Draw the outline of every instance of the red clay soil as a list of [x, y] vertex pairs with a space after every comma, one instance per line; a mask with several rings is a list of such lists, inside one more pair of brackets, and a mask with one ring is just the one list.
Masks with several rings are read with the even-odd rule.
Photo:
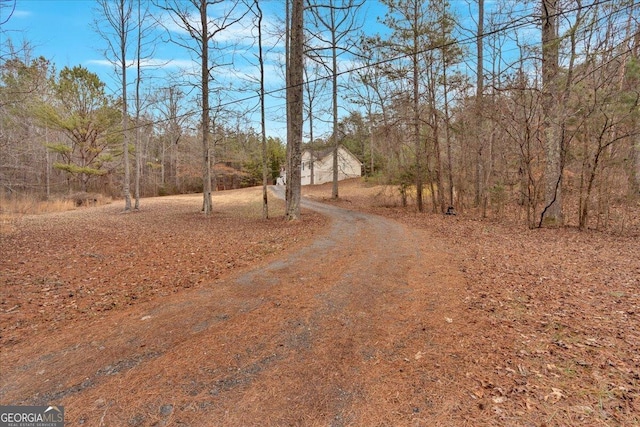
[[[515, 426], [640, 425], [639, 388], [640, 243], [638, 234], [621, 236], [568, 229], [530, 230], [500, 223], [424, 214], [393, 207], [395, 196], [381, 188], [365, 188], [360, 181], [341, 185], [341, 200], [327, 204], [307, 202], [301, 223], [259, 219], [260, 192], [255, 189], [216, 193], [214, 216], [205, 219], [199, 212], [200, 197], [186, 196], [144, 200], [142, 211], [123, 215], [117, 205], [20, 218], [3, 222], [0, 238], [0, 404], [63, 404], [68, 426], [242, 426], [263, 425], [356, 426]], [[330, 194], [327, 186], [304, 189], [316, 201]]]

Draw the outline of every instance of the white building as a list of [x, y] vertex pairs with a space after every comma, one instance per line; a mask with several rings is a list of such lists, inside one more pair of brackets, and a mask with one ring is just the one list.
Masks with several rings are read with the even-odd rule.
[[[320, 184], [333, 181], [333, 148], [329, 148], [321, 151], [314, 151], [307, 149], [302, 152], [301, 161], [301, 185]], [[341, 144], [338, 148], [338, 181], [361, 176], [362, 172], [362, 164], [354, 154]]]

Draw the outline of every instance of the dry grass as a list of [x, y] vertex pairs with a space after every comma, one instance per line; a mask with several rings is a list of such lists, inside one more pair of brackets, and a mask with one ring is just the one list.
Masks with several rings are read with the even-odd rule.
[[77, 193], [61, 196], [56, 196], [50, 199], [45, 200], [35, 195], [7, 195], [0, 192], [0, 218], [4, 219], [26, 215], [38, 215], [50, 213], [70, 211], [80, 207], [110, 204], [112, 200], [99, 194], [87, 193]]
[[37, 197], [32, 195], [14, 196], [6, 196], [0, 193], [0, 215], [6, 216], [40, 214], [66, 211], [74, 209], [74, 204], [72, 200], [59, 198], [48, 200], [42, 200]]
[[[216, 192], [212, 194], [212, 199], [214, 206], [214, 210], [234, 209], [237, 215], [252, 219], [261, 218], [263, 210], [262, 189], [260, 186], [240, 191], [229, 191]], [[285, 210], [285, 205], [283, 201], [274, 197], [273, 193], [269, 193], [268, 198], [269, 211], [268, 213], [270, 218], [284, 216]]]
[[69, 211], [75, 209], [74, 202], [69, 199], [64, 199], [60, 198], [52, 200], [41, 200], [35, 196], [31, 195], [15, 196], [8, 196], [0, 192], [0, 235], [7, 234], [15, 231], [15, 221], [20, 218], [27, 215], [40, 215], [49, 213]]

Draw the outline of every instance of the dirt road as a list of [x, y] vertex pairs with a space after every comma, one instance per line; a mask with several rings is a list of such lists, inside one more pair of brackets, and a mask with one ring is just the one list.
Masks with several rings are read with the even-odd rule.
[[21, 404], [64, 404], [69, 425], [111, 426], [324, 425], [425, 425], [446, 424], [447, 414], [455, 413], [463, 387], [451, 387], [464, 381], [463, 369], [450, 369], [451, 362], [472, 348], [469, 339], [456, 333], [456, 325], [464, 321], [461, 306], [463, 280], [449, 254], [424, 231], [413, 230], [391, 220], [305, 200], [304, 207], [330, 217], [329, 231], [294, 253], [284, 253], [279, 259], [259, 268], [251, 268], [193, 290], [187, 290], [119, 311], [72, 331], [72, 339], [57, 340], [55, 335], [39, 336], [15, 350], [20, 352], [4, 358], [12, 366], [3, 366], [0, 401]]

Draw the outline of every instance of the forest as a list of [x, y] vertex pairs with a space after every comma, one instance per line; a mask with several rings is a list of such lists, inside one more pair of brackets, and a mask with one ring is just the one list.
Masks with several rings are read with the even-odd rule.
[[[245, 0], [96, 0], [94, 23], [86, 28], [99, 34], [104, 43], [103, 54], [118, 85], [111, 87], [84, 64], [58, 69], [50, 57], [36, 55], [27, 35], [22, 41], [3, 29], [15, 10], [15, 1], [2, 0], [0, 66], [0, 184], [3, 199], [22, 197], [50, 199], [76, 193], [98, 193], [125, 200], [125, 210], [138, 208], [143, 197], [204, 191], [206, 214], [211, 191], [273, 183], [283, 169], [294, 174], [301, 147], [336, 148], [342, 143], [361, 160], [366, 180], [395, 187], [400, 204], [414, 206], [418, 211], [445, 212], [450, 208], [481, 217], [512, 217], [528, 227], [571, 225], [581, 229], [622, 227], [640, 199], [640, 5], [634, 0], [457, 1], [433, 0], [289, 0], [275, 3]], [[188, 54], [196, 66], [164, 75], [160, 65], [150, 66], [157, 45], [171, 43]], [[267, 121], [286, 120], [287, 135], [267, 133]], [[281, 100], [282, 108], [266, 106], [269, 97]], [[227, 34], [243, 34], [242, 45]], [[339, 197], [337, 181], [331, 196]], [[236, 73], [232, 81], [221, 76]]]

